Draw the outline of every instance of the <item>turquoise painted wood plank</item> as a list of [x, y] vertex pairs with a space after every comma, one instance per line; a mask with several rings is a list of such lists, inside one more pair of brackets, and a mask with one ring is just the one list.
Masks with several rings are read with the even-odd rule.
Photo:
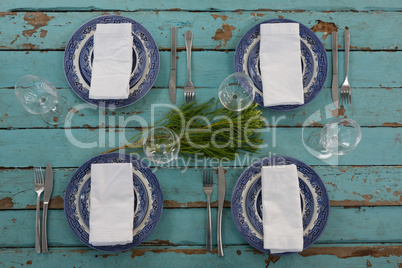
[[[402, 235], [399, 223], [401, 222], [402, 206], [378, 206], [376, 207], [363, 207], [359, 209], [353, 208], [331, 207], [330, 214], [326, 228], [316, 243], [349, 243], [353, 242], [366, 243], [402, 243]], [[161, 240], [174, 245], [205, 245], [206, 221], [206, 208], [178, 209], [164, 209], [160, 221], [154, 231], [147, 240], [157, 242]], [[0, 212], [0, 227], [0, 247], [34, 247], [35, 239], [35, 210], [5, 210]], [[48, 214], [48, 235], [49, 247], [72, 246], [80, 246], [84, 245], [75, 236], [68, 226], [63, 210], [50, 210]], [[247, 244], [236, 228], [233, 222], [230, 208], [225, 208], [223, 213], [222, 238], [226, 245], [239, 244]], [[216, 227], [217, 209], [215, 208], [211, 211], [213, 236], [216, 237]], [[216, 245], [216, 239], [212, 242]]]
[[[170, 101], [168, 88], [154, 88], [143, 98], [137, 102], [127, 107], [114, 110], [101, 110], [85, 103], [70, 89], [58, 89], [59, 94], [66, 97], [74, 108], [72, 112], [71, 127], [97, 127], [101, 125], [100, 121], [106, 120], [108, 128], [121, 126], [134, 127], [142, 126], [141, 121], [129, 119], [141, 118], [149, 125], [160, 120], [174, 107], [178, 107], [184, 103], [183, 89], [177, 89], [177, 106], [172, 106]], [[402, 122], [402, 112], [400, 108], [401, 98], [401, 90], [397, 88], [353, 88], [353, 104], [342, 104], [339, 113], [341, 117], [353, 118], [362, 126], [399, 126]], [[321, 125], [331, 118], [336, 110], [332, 103], [331, 88], [324, 88], [320, 94], [309, 104], [297, 110], [285, 112], [278, 112], [260, 108], [269, 125], [298, 127], [313, 121]], [[45, 128], [49, 126], [39, 116], [28, 113], [21, 105], [15, 95], [13, 89], [0, 89], [0, 128]], [[207, 102], [213, 97], [218, 100], [218, 88], [198, 88], [195, 93], [198, 102]], [[317, 112], [321, 113], [323, 117], [316, 116]], [[58, 127], [64, 127], [60, 123]]]
[[341, 246], [337, 244], [323, 247], [322, 245], [314, 246], [298, 254], [283, 256], [271, 256], [257, 252], [249, 246], [240, 245], [232, 246], [225, 246], [224, 251], [225, 255], [222, 259], [217, 257], [216, 249], [211, 253], [206, 253], [203, 247], [173, 247], [169, 246], [159, 247], [148, 247], [140, 246], [132, 250], [115, 254], [108, 254], [83, 247], [50, 249], [49, 254], [36, 254], [33, 248], [19, 248], [5, 249], [0, 252], [1, 263], [4, 267], [29, 265], [29, 267], [80, 267], [84, 266], [97, 267], [126, 267], [130, 266], [153, 267], [159, 267], [162, 262], [164, 267], [250, 267], [299, 267], [396, 267], [402, 262], [401, 253], [401, 246], [379, 245], [349, 245]]
[[[313, 166], [314, 170], [320, 175], [326, 186], [332, 206], [379, 206], [402, 205], [402, 190], [400, 186], [402, 182], [401, 166], [340, 166], [336, 167], [320, 166]], [[153, 169], [163, 189], [164, 203], [164, 208], [189, 207], [206, 207], [206, 197], [202, 189], [202, 168], [193, 168], [186, 169], [170, 168]], [[32, 169], [8, 169], [0, 171], [0, 210], [11, 209], [36, 209], [36, 194], [33, 190]], [[54, 186], [50, 203], [50, 209], [62, 209], [65, 189], [76, 168], [54, 169]], [[225, 206], [229, 208], [232, 191], [237, 180], [245, 168], [227, 168]], [[211, 197], [212, 206], [217, 207], [218, 190], [214, 190]], [[218, 189], [217, 180], [215, 175], [214, 189]]]
[[344, 0], [334, 2], [330, 0], [326, 0], [317, 2], [311, 0], [300, 3], [299, 1], [291, 0], [286, 1], [276, 0], [265, 1], [261, 0], [248, 2], [236, 0], [232, 1], [220, 1], [206, 0], [201, 2], [197, 1], [174, 0], [172, 1], [141, 1], [137, 0], [125, 1], [116, 1], [112, 2], [104, 0], [91, 3], [75, 0], [67, 2], [59, 1], [42, 1], [33, 3], [27, 0], [14, 1], [10, 0], [3, 0], [0, 6], [0, 10], [45, 10], [68, 11], [76, 10], [79, 11], [105, 10], [120, 10], [124, 11], [129, 10], [167, 10], [171, 9], [176, 10], [207, 10], [233, 10], [237, 9], [244, 10], [276, 9], [287, 10], [342, 10], [346, 11], [355, 10], [363, 10], [367, 11], [376, 10], [401, 10], [401, 5], [399, 1], [395, 0], [388, 0], [379, 2], [374, 0], [370, 0], [366, 1], [362, 0], [352, 2]]
[[[2, 27], [0, 43], [0, 48], [5, 49], [38, 50], [51, 50], [64, 49], [72, 34], [85, 22], [95, 17], [107, 14], [119, 14], [133, 19], [144, 25], [152, 35], [161, 49], [170, 49], [170, 29], [172, 25], [178, 27], [178, 47], [185, 48], [183, 33], [187, 30], [191, 30], [194, 34], [193, 47], [199, 49], [234, 50], [242, 36], [251, 28], [259, 22], [271, 19], [282, 18], [294, 20], [304, 24], [316, 33], [327, 49], [331, 50], [331, 38], [326, 39], [332, 31], [340, 31], [339, 42], [340, 48], [344, 49], [343, 32], [346, 26], [351, 30], [351, 50], [400, 50], [400, 41], [397, 33], [402, 27], [401, 16], [399, 12], [316, 12], [302, 11], [292, 12], [277, 10], [271, 8], [266, 11], [216, 12], [165, 12], [155, 11], [121, 12], [34, 12], [0, 13], [0, 23]], [[388, 29], [392, 25], [394, 31]]]
[[33, 248], [26, 248], [6, 249], [0, 252], [1, 262], [5, 267], [30, 265], [28, 267], [41, 267], [45, 266], [52, 267], [79, 267], [83, 266], [98, 267], [123, 267], [132, 266], [159, 267], [162, 262], [164, 267], [245, 267], [250, 266], [257, 267], [300, 267], [396, 267], [402, 262], [400, 246], [378, 245], [348, 245], [344, 246], [332, 245], [327, 247], [319, 246], [312, 247], [298, 254], [283, 256], [271, 256], [257, 252], [249, 246], [226, 246], [224, 250], [225, 256], [219, 259], [215, 248], [212, 253], [206, 253], [203, 247], [148, 247], [140, 246], [132, 250], [115, 254], [108, 254], [93, 250], [79, 247], [50, 249], [49, 254], [36, 254]]
[[[77, 167], [89, 159], [124, 142], [139, 131], [131, 129], [122, 129], [118, 132], [108, 132], [104, 129], [91, 130], [87, 129], [23, 129], [19, 130], [0, 130], [0, 145], [5, 153], [0, 155], [0, 162], [2, 167], [16, 167], [43, 166], [49, 160], [54, 167]], [[356, 149], [348, 154], [341, 156], [332, 162], [318, 160], [308, 152], [304, 146], [302, 138], [303, 131], [308, 132], [314, 128], [268, 128], [262, 133], [265, 147], [259, 153], [252, 155], [241, 154], [234, 161], [222, 164], [229, 166], [247, 166], [264, 156], [283, 155], [294, 157], [301, 160], [310, 165], [400, 165], [402, 161], [400, 136], [401, 128], [362, 128], [363, 137]], [[207, 160], [200, 157], [191, 162], [180, 157], [176, 160], [164, 165], [169, 167], [178, 166], [217, 166], [217, 161], [213, 159]], [[147, 164], [154, 165], [141, 153], [137, 156]]]
[[[1, 51], [0, 56], [2, 63], [0, 66], [0, 88], [13, 87], [20, 76], [27, 74], [33, 74], [46, 78], [58, 88], [68, 88], [69, 86], [65, 77], [63, 67], [63, 60], [64, 52], [60, 51], [53, 51], [43, 52]], [[380, 51], [370, 52], [354, 51], [350, 53], [350, 63], [349, 80], [353, 88], [362, 87], [402, 87], [402, 75], [400, 71], [400, 63], [402, 60], [402, 52], [388, 52]], [[192, 79], [196, 88], [210, 87], [214, 88], [218, 88], [220, 82], [233, 72], [233, 62], [234, 52], [212, 51], [197, 51], [192, 53]], [[154, 87], [158, 87], [167, 88], [170, 75], [170, 51], [162, 51], [160, 54], [161, 58], [160, 70], [156, 81]], [[187, 80], [186, 63], [186, 57], [185, 52], [179, 52], [177, 64], [177, 87], [184, 87]], [[341, 83], [344, 76], [344, 54], [339, 52], [339, 79]], [[331, 72], [329, 72], [328, 78], [325, 84], [326, 87], [331, 87]], [[328, 53], [328, 58], [331, 59], [331, 53]]]

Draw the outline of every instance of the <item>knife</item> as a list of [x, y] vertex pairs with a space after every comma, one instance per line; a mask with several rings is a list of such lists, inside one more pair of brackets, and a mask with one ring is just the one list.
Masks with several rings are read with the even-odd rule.
[[217, 232], [218, 252], [218, 256], [220, 257], [224, 256], [222, 242], [221, 230], [222, 224], [222, 217], [223, 207], [225, 196], [225, 176], [224, 171], [222, 166], [220, 165], [218, 168], [218, 217]]
[[[339, 99], [338, 80], [338, 44], [337, 32], [332, 32], [332, 58], [333, 68], [332, 87], [332, 96], [335, 108], [339, 110]], [[337, 116], [335, 117], [338, 117], [338, 113]]]
[[42, 250], [43, 254], [48, 252], [47, 236], [47, 215], [48, 207], [50, 199], [52, 193], [53, 183], [53, 171], [51, 166], [48, 162], [46, 168], [45, 188], [44, 193], [43, 208], [42, 229]]
[[174, 105], [176, 102], [176, 52], [177, 28], [175, 27], [171, 27], [171, 69], [169, 85], [169, 93], [171, 101]]

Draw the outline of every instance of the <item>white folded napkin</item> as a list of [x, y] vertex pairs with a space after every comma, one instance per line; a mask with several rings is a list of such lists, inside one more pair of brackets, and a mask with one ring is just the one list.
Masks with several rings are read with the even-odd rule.
[[132, 163], [110, 163], [108, 164], [91, 164], [91, 171], [90, 211], [90, 224], [89, 243], [95, 246], [99, 246], [125, 244], [132, 242], [133, 238], [134, 196], [132, 173]]
[[262, 193], [263, 215], [264, 249], [270, 249], [271, 253], [295, 252], [299, 252], [303, 250], [303, 229], [298, 178], [296, 165], [267, 166], [262, 168]]
[[94, 36], [94, 58], [92, 67], [91, 86], [89, 92], [89, 98], [94, 99], [127, 99], [129, 95], [129, 86], [132, 64], [132, 54], [133, 38], [131, 32], [131, 23], [123, 23], [121, 24], [97, 24]]
[[303, 84], [302, 79], [299, 25], [298, 23], [269, 23], [260, 25], [260, 33], [261, 37], [259, 54], [260, 58], [260, 65], [261, 77], [263, 88], [264, 107], [280, 105], [289, 105], [304, 104]]

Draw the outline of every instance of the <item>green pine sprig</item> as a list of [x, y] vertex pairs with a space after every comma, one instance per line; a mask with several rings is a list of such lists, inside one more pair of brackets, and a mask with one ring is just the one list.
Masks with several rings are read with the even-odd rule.
[[[265, 127], [265, 120], [260, 110], [256, 109], [257, 104], [253, 104], [246, 109], [240, 112], [231, 111], [223, 107], [217, 108], [219, 102], [212, 99], [210, 101], [200, 104], [196, 102], [185, 104], [179, 107], [180, 113], [174, 109], [168, 112], [165, 117], [159, 121], [154, 125], [164, 126], [174, 131], [180, 138], [180, 154], [186, 158], [199, 157], [223, 159], [234, 160], [237, 154], [242, 153], [255, 153], [259, 151], [259, 145], [262, 144], [263, 140], [258, 130]], [[130, 143], [108, 151], [109, 152], [117, 150], [122, 148], [127, 149], [137, 149], [142, 147], [142, 133], [139, 133], [130, 139]]]

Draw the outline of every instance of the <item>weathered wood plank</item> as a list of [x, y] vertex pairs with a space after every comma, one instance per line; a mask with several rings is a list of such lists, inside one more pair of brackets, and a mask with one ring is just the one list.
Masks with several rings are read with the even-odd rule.
[[[17, 167], [44, 166], [49, 160], [54, 167], [77, 167], [89, 159], [99, 154], [124, 143], [128, 139], [139, 131], [131, 129], [121, 129], [117, 132], [100, 129], [36, 129], [0, 130], [1, 144], [3, 152], [8, 152], [0, 155], [0, 162], [2, 167]], [[303, 145], [302, 134], [306, 135], [313, 128], [265, 128], [262, 133], [265, 148], [261, 149], [260, 153], [252, 155], [240, 155], [234, 161], [222, 164], [229, 166], [248, 166], [253, 162], [260, 158], [272, 155], [284, 155], [294, 157], [301, 160], [310, 165], [355, 165], [400, 165], [402, 161], [400, 135], [400, 128], [393, 128], [384, 127], [380, 128], [362, 128], [363, 139], [355, 150], [348, 154], [341, 156], [333, 162], [324, 162], [311, 155]], [[217, 166], [217, 160], [205, 160], [200, 157], [193, 162], [180, 158], [164, 166], [176, 166], [180, 167], [196, 165], [200, 166], [209, 165]], [[148, 164], [153, 165], [142, 153], [137, 156]], [[378, 141], [381, 136], [381, 142]]]
[[5, 267], [15, 267], [27, 265], [31, 267], [80, 267], [90, 265], [94, 267], [125, 267], [132, 266], [159, 267], [162, 262], [164, 267], [203, 267], [207, 265], [211, 267], [246, 267], [251, 265], [255, 267], [369, 267], [396, 267], [401, 264], [402, 247], [397, 245], [346, 245], [342, 246], [337, 245], [316, 245], [298, 254], [283, 256], [270, 256], [254, 250], [249, 246], [242, 245], [228, 246], [224, 248], [225, 257], [218, 259], [216, 248], [211, 253], [207, 253], [203, 247], [173, 247], [169, 246], [157, 247], [150, 247], [140, 246], [132, 250], [115, 254], [104, 253], [87, 248], [51, 248], [48, 254], [36, 254], [33, 248], [13, 248], [0, 251], [0, 264]]
[[[382, 166], [340, 166], [336, 167], [318, 166], [313, 166], [314, 170], [320, 175], [326, 186], [332, 206], [342, 206], [346, 207], [355, 206], [402, 206], [401, 171], [401, 166], [386, 167]], [[179, 169], [175, 168], [153, 169], [163, 189], [164, 203], [165, 208], [183, 208], [206, 207], [206, 197], [202, 189], [202, 169], [198, 168]], [[13, 209], [36, 209], [36, 194], [33, 190], [32, 169], [2, 169], [0, 173], [1, 182], [0, 195], [0, 210]], [[50, 209], [63, 209], [64, 192], [67, 185], [76, 168], [64, 168], [62, 169], [54, 169], [54, 186], [50, 205]], [[226, 186], [225, 207], [229, 207], [233, 188], [238, 178], [245, 169], [226, 167]], [[214, 190], [211, 197], [212, 206], [217, 207], [218, 190]], [[217, 180], [215, 176], [214, 189], [218, 189]]]
[[105, 0], [101, 0], [90, 4], [79, 0], [72, 0], [67, 2], [47, 0], [33, 3], [28, 0], [20, 0], [18, 1], [8, 0], [1, 1], [0, 10], [44, 10], [67, 11], [117, 10], [125, 11], [146, 10], [183, 10], [206, 11], [212, 10], [223, 11], [238, 9], [243, 10], [262, 10], [266, 9], [271, 10], [294, 10], [298, 12], [305, 10], [320, 10], [331, 11], [338, 10], [351, 11], [362, 10], [366, 11], [375, 10], [384, 10], [388, 11], [401, 10], [401, 6], [399, 0], [388, 0], [379, 2], [374, 0], [367, 0], [351, 1], [343, 0], [334, 2], [330, 0], [323, 0], [318, 3], [314, 1], [304, 1], [303, 3], [293, 0], [288, 1], [274, 0], [267, 1], [261, 0], [248, 2], [236, 0], [232, 1], [220, 1], [206, 0], [201, 2], [195, 1], [176, 0], [164, 2], [131, 0], [127, 2], [112, 2]]
[[[16, 51], [1, 51], [0, 56], [2, 60], [0, 67], [0, 88], [14, 87], [15, 83], [19, 77], [25, 74], [33, 74], [46, 78], [58, 88], [69, 88], [62, 65], [64, 52], [60, 51], [49, 51], [44, 53], [37, 51], [30, 52]], [[384, 51], [369, 52], [353, 51], [350, 55], [350, 63], [349, 80], [354, 88], [363, 87], [402, 87], [402, 75], [399, 67], [402, 60], [402, 52], [382, 52]], [[196, 88], [205, 87], [218, 88], [221, 81], [233, 72], [233, 62], [234, 52], [212, 51], [197, 51], [192, 53], [192, 79]], [[170, 75], [170, 51], [160, 51], [161, 61], [160, 70], [156, 81], [154, 87], [158, 87], [167, 88]], [[184, 87], [187, 80], [186, 63], [186, 57], [185, 52], [179, 52], [177, 64], [177, 87]], [[339, 79], [341, 83], [344, 76], [344, 54], [339, 52]], [[325, 84], [326, 87], [331, 87], [331, 69], [330, 67], [328, 78]], [[330, 51], [327, 58], [331, 58]]]
[[[317, 243], [348, 243], [352, 242], [369, 243], [398, 243], [402, 242], [402, 235], [400, 227], [402, 206], [379, 206], [373, 207], [351, 208], [347, 209], [340, 207], [332, 207], [327, 225]], [[206, 208], [183, 209], [177, 208], [175, 209], [164, 209], [158, 226], [146, 241], [163, 241], [172, 245], [205, 245]], [[33, 247], [35, 240], [35, 210], [5, 210], [0, 212], [0, 247]], [[49, 247], [68, 246], [82, 246], [81, 242], [74, 236], [67, 223], [63, 210], [50, 210], [48, 214], [48, 235]], [[223, 214], [222, 238], [226, 245], [237, 244], [246, 244], [233, 222], [230, 208], [225, 208]], [[217, 209], [213, 208], [211, 216], [213, 220], [213, 237], [216, 237], [216, 227]]]
[[333, 31], [340, 31], [339, 42], [341, 50], [344, 46], [343, 33], [346, 26], [351, 30], [351, 50], [400, 50], [400, 40], [397, 31], [389, 31], [390, 25], [401, 28], [399, 12], [315, 12], [303, 11], [293, 12], [274, 10], [270, 7], [269, 11], [215, 12], [162, 12], [158, 11], [120, 12], [109, 13], [101, 12], [12, 12], [0, 13], [0, 23], [2, 27], [0, 43], [0, 48], [5, 49], [36, 50], [57, 50], [64, 49], [71, 36], [83, 23], [96, 17], [107, 14], [117, 14], [131, 18], [144, 25], [155, 39], [160, 48], [165, 49], [170, 48], [170, 26], [179, 27], [178, 34], [178, 47], [185, 48], [184, 40], [182, 36], [186, 30], [191, 30], [194, 34], [193, 47], [199, 49], [234, 50], [242, 36], [252, 27], [259, 22], [270, 19], [283, 18], [294, 20], [302, 23], [313, 30], [323, 42], [326, 49], [331, 49], [331, 38], [327, 39], [328, 35]]
[[[142, 118], [149, 124], [159, 121], [169, 111], [174, 107], [169, 100], [169, 88], [154, 88], [143, 98], [137, 102], [127, 107], [114, 110], [101, 110], [93, 106], [86, 104], [74, 94], [70, 88], [58, 90], [59, 94], [66, 97], [73, 108], [72, 113], [73, 117], [69, 126], [74, 128], [89, 127], [95, 128], [101, 125], [100, 121], [108, 120], [108, 127], [123, 126], [123, 121], [127, 121], [126, 127], [140, 127], [141, 123], [137, 120], [128, 120], [132, 118]], [[401, 88], [353, 88], [353, 104], [342, 104], [339, 111], [340, 117], [354, 118], [361, 126], [400, 126], [402, 122], [402, 112], [400, 108], [401, 98]], [[324, 88], [320, 94], [311, 103], [297, 110], [285, 112], [272, 111], [260, 108], [263, 112], [263, 116], [267, 119], [267, 124], [272, 125], [291, 127], [302, 127], [304, 123], [313, 121], [319, 124], [323, 124], [333, 116], [332, 112], [336, 111], [332, 103], [331, 88]], [[49, 126], [37, 115], [29, 114], [21, 105], [15, 95], [13, 89], [0, 89], [0, 128], [45, 128]], [[196, 92], [197, 102], [207, 102], [213, 97], [218, 100], [218, 88], [198, 88]], [[181, 105], [184, 101], [183, 89], [177, 89], [177, 106]], [[309, 117], [319, 111], [322, 115], [322, 119], [318, 116]], [[62, 123], [57, 127], [63, 127]]]

